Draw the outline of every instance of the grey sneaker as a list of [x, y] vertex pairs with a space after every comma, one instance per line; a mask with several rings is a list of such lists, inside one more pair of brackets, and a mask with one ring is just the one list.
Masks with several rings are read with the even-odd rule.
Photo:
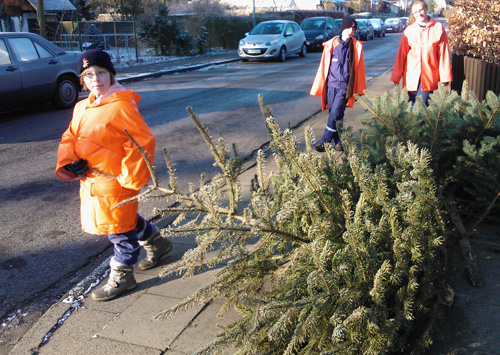
[[137, 287], [137, 283], [133, 274], [133, 266], [122, 264], [116, 261], [112, 258], [110, 262], [111, 271], [107, 283], [102, 287], [91, 292], [91, 298], [95, 301], [108, 301], [136, 288]]
[[343, 151], [343, 147], [341, 143], [337, 143], [334, 148], [336, 151]]
[[155, 267], [159, 262], [162, 257], [170, 252], [172, 248], [172, 243], [167, 239], [162, 237], [159, 229], [154, 225], [152, 226], [154, 227], [153, 234], [149, 238], [143, 241], [139, 239], [139, 244], [145, 249], [146, 253], [146, 258], [140, 261], [138, 265], [138, 270], [147, 270]]

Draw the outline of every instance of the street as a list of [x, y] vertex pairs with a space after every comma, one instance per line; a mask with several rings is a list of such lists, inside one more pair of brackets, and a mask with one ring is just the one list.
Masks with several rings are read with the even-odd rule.
[[[0, 115], [0, 222], [3, 227], [0, 233], [0, 305], [0, 319], [11, 321], [15, 315], [20, 323], [30, 324], [48, 307], [110, 255], [110, 244], [106, 237], [86, 235], [80, 230], [78, 183], [59, 180], [54, 173], [60, 137], [70, 122], [72, 110], [57, 111], [49, 105], [40, 105], [35, 107]], [[214, 68], [125, 84], [125, 88], [134, 90], [143, 98], [139, 105], [141, 113], [155, 135], [157, 140], [155, 168], [162, 186], [169, 180], [161, 151], [167, 149], [177, 171], [180, 188], [184, 189], [189, 181], [198, 184], [200, 173], [205, 172], [208, 178], [217, 172], [213, 164], [213, 158], [186, 111], [186, 106], [192, 106], [213, 137], [222, 136], [227, 146], [236, 144], [240, 157], [247, 157], [268, 141], [267, 132], [258, 103], [258, 94], [262, 95], [266, 105], [270, 107], [281, 127], [294, 127], [320, 110], [320, 99], [308, 95], [322, 53], [307, 53], [306, 58], [290, 57], [283, 63], [265, 62], [234, 63]], [[385, 37], [365, 42], [364, 51], [367, 80], [392, 68], [401, 34], [389, 34]], [[153, 217], [153, 208], [162, 206], [162, 201], [141, 203], [140, 212], [145, 218]], [[314, 132], [318, 139], [323, 132]]]

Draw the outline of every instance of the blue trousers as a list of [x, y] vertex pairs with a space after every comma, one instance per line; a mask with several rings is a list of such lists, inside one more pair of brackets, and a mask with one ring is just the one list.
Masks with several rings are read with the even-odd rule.
[[340, 138], [339, 134], [337, 130], [337, 121], [341, 121], [343, 120], [347, 102], [346, 99], [347, 88], [336, 88], [328, 86], [327, 91], [327, 102], [329, 109], [328, 123], [327, 124], [321, 139], [321, 143], [331, 143], [334, 139], [335, 144], [340, 143]]
[[138, 214], [138, 220], [136, 226], [133, 230], [124, 233], [114, 234], [108, 234], [108, 238], [114, 246], [114, 260], [122, 264], [129, 265], [133, 265], [137, 263], [140, 251], [139, 239], [144, 240], [152, 235], [153, 226]]
[[421, 96], [423, 102], [427, 107], [428, 105], [428, 101], [430, 97], [430, 94], [434, 91], [423, 91], [421, 85], [420, 81], [418, 87], [417, 91], [408, 91], [409, 99], [409, 101], [413, 104], [415, 103], [416, 99], [417, 96]]

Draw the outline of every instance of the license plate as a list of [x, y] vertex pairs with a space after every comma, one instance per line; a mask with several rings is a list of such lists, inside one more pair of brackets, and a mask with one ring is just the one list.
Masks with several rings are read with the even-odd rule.
[[250, 54], [260, 54], [260, 50], [258, 49], [249, 49], [248, 52]]

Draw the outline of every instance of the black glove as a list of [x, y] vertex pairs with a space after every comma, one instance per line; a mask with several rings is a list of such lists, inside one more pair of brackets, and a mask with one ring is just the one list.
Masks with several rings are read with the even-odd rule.
[[87, 170], [88, 170], [87, 161], [81, 158], [77, 161], [74, 161], [73, 163], [65, 165], [64, 168], [68, 171], [74, 174], [78, 177], [83, 177], [87, 176], [83, 173]]

